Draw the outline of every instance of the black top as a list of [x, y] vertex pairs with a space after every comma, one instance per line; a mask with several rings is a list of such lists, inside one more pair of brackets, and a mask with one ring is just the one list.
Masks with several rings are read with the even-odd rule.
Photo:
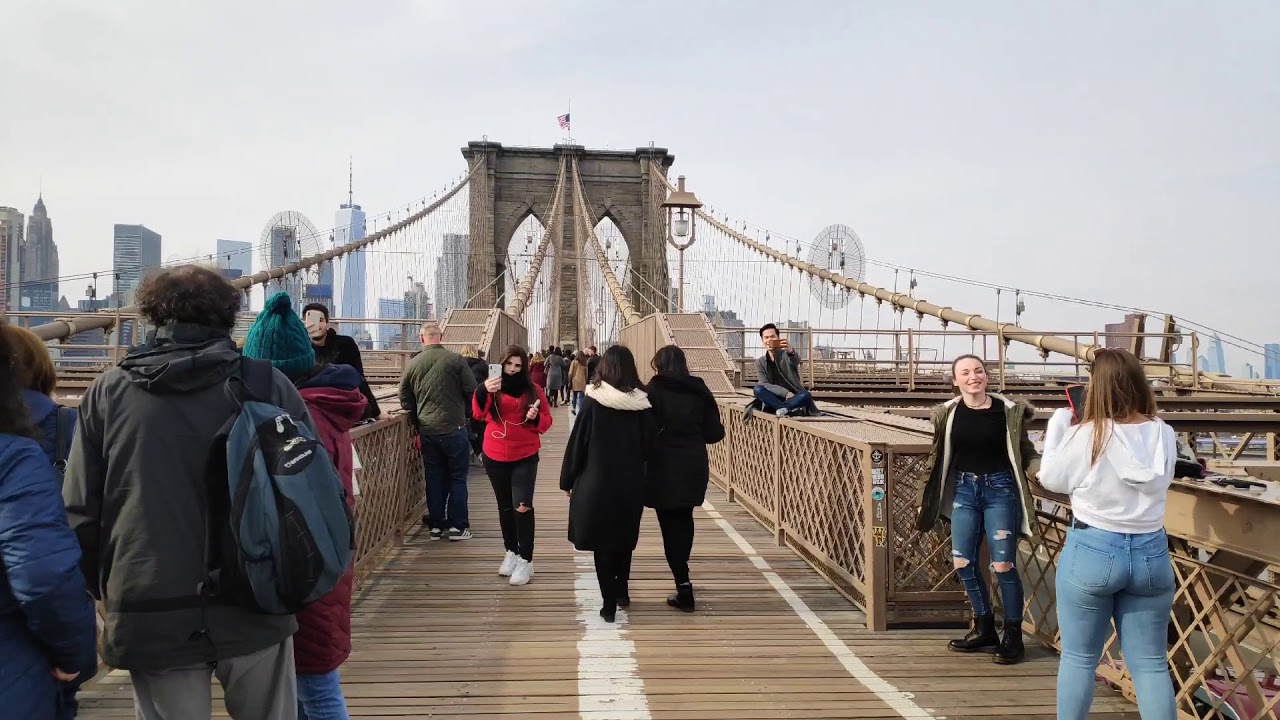
[[1009, 456], [1005, 409], [1002, 403], [993, 400], [990, 408], [979, 410], [971, 409], [962, 401], [957, 404], [952, 426], [951, 439], [954, 471], [981, 474], [989, 474], [1012, 471]]

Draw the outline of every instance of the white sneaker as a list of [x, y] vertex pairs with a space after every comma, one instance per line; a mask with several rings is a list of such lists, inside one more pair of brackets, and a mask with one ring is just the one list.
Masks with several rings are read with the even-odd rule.
[[519, 586], [527, 584], [532, 578], [534, 571], [532, 562], [524, 560], [523, 558], [518, 558], [517, 563], [511, 575], [509, 584], [513, 586]]
[[521, 558], [515, 553], [507, 550], [497, 575], [504, 577], [510, 577], [517, 565], [517, 561]]
[[779, 408], [775, 413], [778, 418], [783, 418], [788, 416], [789, 412], [786, 408]]

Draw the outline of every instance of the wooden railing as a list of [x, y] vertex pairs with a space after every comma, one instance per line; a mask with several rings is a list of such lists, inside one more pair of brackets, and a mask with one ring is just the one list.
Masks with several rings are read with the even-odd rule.
[[[712, 478], [784, 544], [792, 548], [865, 613], [871, 630], [914, 624], [942, 625], [966, 620], [964, 594], [951, 566], [950, 541], [944, 526], [923, 534], [915, 530], [916, 491], [928, 471], [928, 435], [915, 420], [861, 413], [852, 418], [784, 420], [759, 412], [748, 419], [738, 399], [720, 401], [727, 439], [709, 449]], [[1170, 490], [1166, 523], [1178, 585], [1169, 633], [1169, 656], [1181, 718], [1236, 718], [1254, 720], [1278, 717], [1280, 646], [1280, 506], [1271, 500], [1180, 481]], [[1027, 592], [1024, 630], [1060, 651], [1053, 582], [1069, 523], [1069, 504], [1061, 497], [1039, 492], [1037, 519], [1046, 542], [1032, 551], [1024, 542], [1020, 569]], [[1132, 699], [1133, 688], [1113, 633], [1097, 673]]]
[[353, 441], [362, 466], [357, 472], [356, 523], [357, 548], [355, 553], [356, 587], [360, 586], [391, 548], [402, 544], [405, 532], [421, 519], [425, 501], [425, 489], [421, 457], [413, 442], [414, 432], [404, 415], [395, 415], [352, 430]]

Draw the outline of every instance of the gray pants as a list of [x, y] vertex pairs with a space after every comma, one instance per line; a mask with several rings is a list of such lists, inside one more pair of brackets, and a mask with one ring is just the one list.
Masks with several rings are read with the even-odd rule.
[[131, 671], [137, 720], [209, 720], [212, 713], [212, 692], [210, 676], [215, 674], [224, 691], [224, 704], [232, 720], [297, 720], [297, 692], [292, 637], [282, 643], [253, 654], [219, 661], [216, 665], [204, 665], [159, 671]]

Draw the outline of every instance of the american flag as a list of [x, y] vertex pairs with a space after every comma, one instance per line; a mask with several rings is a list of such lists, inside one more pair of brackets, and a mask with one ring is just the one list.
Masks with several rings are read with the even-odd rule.
[[557, 121], [561, 129], [568, 131], [570, 128], [570, 114], [566, 113], [557, 117]]

